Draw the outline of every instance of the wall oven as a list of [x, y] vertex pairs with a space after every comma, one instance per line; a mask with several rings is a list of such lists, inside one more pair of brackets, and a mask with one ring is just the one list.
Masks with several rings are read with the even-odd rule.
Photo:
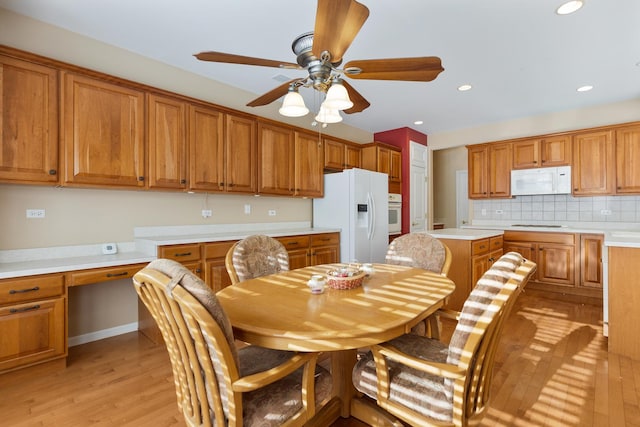
[[401, 234], [402, 224], [402, 195], [398, 194], [390, 193], [388, 196], [388, 233], [391, 235], [396, 235]]

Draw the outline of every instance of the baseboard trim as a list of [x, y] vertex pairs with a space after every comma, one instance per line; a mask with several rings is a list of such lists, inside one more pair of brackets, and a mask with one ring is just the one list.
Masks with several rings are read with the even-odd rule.
[[115, 327], [101, 330], [73, 337], [69, 337], [68, 342], [68, 346], [71, 347], [107, 338], [131, 332], [138, 330], [138, 322], [133, 322], [128, 324], [122, 325]]

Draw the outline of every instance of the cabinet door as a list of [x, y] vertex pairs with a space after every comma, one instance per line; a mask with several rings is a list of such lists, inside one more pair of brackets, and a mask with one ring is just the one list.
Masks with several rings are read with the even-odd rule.
[[263, 123], [258, 123], [258, 192], [263, 194], [292, 195], [294, 179], [293, 175], [294, 153], [294, 133], [291, 129]]
[[380, 172], [385, 173], [391, 176], [391, 150], [387, 148], [381, 147], [377, 147], [377, 171]]
[[215, 242], [204, 244], [205, 270], [205, 282], [215, 293], [226, 287], [231, 285], [231, 280], [225, 266], [225, 258], [227, 253], [235, 242], [233, 241], [226, 241], [222, 242]]
[[323, 177], [323, 166], [324, 162], [323, 149], [323, 145], [317, 135], [295, 132], [295, 146], [294, 150], [295, 154], [294, 166], [295, 176], [295, 190], [294, 195], [308, 197], [322, 197], [324, 180]]
[[553, 283], [558, 285], [575, 286], [575, 246], [564, 245], [560, 245], [549, 243], [541, 243], [538, 248], [537, 261], [538, 268], [537, 271], [537, 280], [541, 282]]
[[478, 255], [480, 256], [475, 256], [471, 258], [471, 287], [474, 288], [478, 281], [482, 276], [489, 268], [489, 264], [488, 255]]
[[573, 195], [578, 196], [586, 196], [608, 194], [614, 193], [614, 181], [615, 177], [614, 170], [615, 165], [614, 160], [614, 146], [611, 131], [600, 131], [575, 135], [573, 141], [573, 166], [572, 171]]
[[347, 144], [345, 146], [345, 169], [354, 168], [361, 168], [361, 150], [359, 147], [355, 147]]
[[340, 237], [339, 233], [326, 233], [324, 234], [312, 235], [310, 238], [310, 265], [328, 264], [340, 262], [339, 250], [340, 244]]
[[255, 194], [257, 189], [256, 174], [256, 150], [257, 146], [256, 139], [256, 124], [255, 120], [227, 114], [226, 118], [225, 139], [226, 155], [225, 178], [227, 192]]
[[510, 197], [510, 174], [512, 161], [511, 144], [492, 144], [489, 148], [489, 198], [502, 197]]
[[188, 113], [189, 117], [189, 188], [193, 190], [218, 191], [224, 191], [225, 186], [224, 171], [225, 162], [224, 153], [225, 149], [224, 138], [224, 114], [217, 110], [207, 107], [196, 105], [189, 105]]
[[545, 167], [570, 165], [572, 157], [572, 143], [570, 135], [560, 135], [562, 136], [549, 137], [545, 138], [541, 141], [540, 150], [541, 166]]
[[58, 168], [58, 116], [57, 71], [51, 68], [7, 57], [0, 56], [0, 180], [12, 182], [24, 182], [44, 184], [55, 184], [59, 181]]
[[540, 139], [530, 139], [532, 140], [518, 141], [514, 142], [512, 146], [513, 162], [512, 169], [522, 169], [540, 167]]
[[580, 234], [580, 274], [581, 278], [580, 282], [580, 286], [591, 288], [602, 289], [603, 283], [602, 258], [603, 235], [599, 234]]
[[7, 306], [0, 307], [0, 337], [2, 337], [2, 344], [0, 348], [0, 372], [5, 370], [66, 356], [66, 328], [65, 324], [66, 312], [66, 298], [61, 297], [56, 299], [40, 300]]
[[640, 125], [636, 126], [628, 127], [616, 130], [616, 139], [615, 143], [616, 151], [616, 193], [621, 194], [640, 194], [640, 163]]
[[486, 198], [488, 194], [487, 170], [488, 164], [488, 151], [487, 146], [472, 146], [468, 148], [468, 194], [470, 199], [477, 199]]
[[149, 188], [178, 189], [187, 189], [187, 173], [186, 104], [177, 99], [150, 94], [147, 98], [147, 135], [148, 145], [147, 149], [148, 161], [148, 184]]
[[144, 159], [144, 92], [75, 74], [65, 74], [63, 79], [62, 124], [61, 132], [64, 151], [64, 183], [70, 185], [102, 185], [122, 187], [143, 187], [145, 178]]
[[342, 142], [336, 141], [328, 138], [324, 138], [324, 168], [326, 169], [340, 171], [344, 169], [346, 165], [345, 156], [345, 146]]
[[390, 150], [390, 169], [389, 178], [390, 182], [395, 182], [399, 183], [402, 179], [402, 172], [401, 174], [402, 166], [402, 159], [401, 152], [399, 151]]

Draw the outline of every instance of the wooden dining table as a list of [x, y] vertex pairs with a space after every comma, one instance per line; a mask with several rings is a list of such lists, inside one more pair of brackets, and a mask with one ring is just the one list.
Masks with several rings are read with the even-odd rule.
[[334, 399], [322, 408], [317, 425], [326, 425], [339, 416], [355, 416], [372, 408], [365, 408], [354, 399], [356, 393], [351, 382], [351, 371], [356, 361], [357, 349], [389, 340], [409, 332], [411, 328], [428, 317], [444, 305], [455, 288], [454, 282], [444, 276], [424, 269], [374, 263], [374, 271], [365, 278], [361, 286], [347, 290], [327, 287], [319, 294], [312, 293], [307, 283], [313, 274], [326, 275], [328, 271], [347, 266], [343, 264], [327, 264], [307, 267], [252, 279], [227, 287], [216, 294], [231, 322], [235, 337], [244, 342], [269, 348], [303, 352], [331, 352], [331, 367], [334, 384]]

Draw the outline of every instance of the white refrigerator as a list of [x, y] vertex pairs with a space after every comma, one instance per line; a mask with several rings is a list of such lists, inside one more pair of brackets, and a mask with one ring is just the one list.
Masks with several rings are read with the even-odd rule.
[[341, 228], [340, 245], [340, 261], [346, 263], [356, 260], [361, 263], [371, 262], [384, 263], [388, 242], [388, 174], [359, 169], [347, 169], [340, 173], [324, 174], [324, 198], [313, 200], [313, 227]]

